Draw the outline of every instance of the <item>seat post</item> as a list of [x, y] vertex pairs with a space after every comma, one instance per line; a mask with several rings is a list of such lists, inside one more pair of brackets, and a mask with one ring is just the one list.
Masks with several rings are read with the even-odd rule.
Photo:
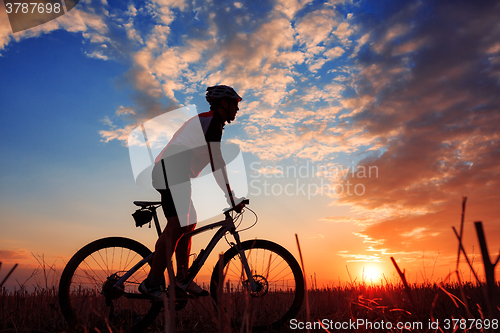
[[158, 219], [156, 211], [156, 207], [150, 207], [151, 210], [153, 214], [153, 218], [155, 223], [156, 230], [158, 235], [159, 238], [162, 232], [161, 229], [159, 222], [159, 219]]

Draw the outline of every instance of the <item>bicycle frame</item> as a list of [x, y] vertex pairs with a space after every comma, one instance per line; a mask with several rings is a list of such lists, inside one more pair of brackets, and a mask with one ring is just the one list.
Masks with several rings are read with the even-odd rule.
[[[231, 247], [236, 247], [243, 265], [245, 273], [250, 283], [250, 287], [253, 292], [257, 291], [258, 287], [254, 280], [246, 257], [241, 245], [240, 238], [234, 224], [234, 220], [229, 213], [233, 210], [224, 211], [225, 219], [199, 228], [184, 234], [181, 239], [191, 237], [206, 231], [220, 227], [214, 235], [205, 249], [202, 249], [188, 270], [188, 274], [180, 286], [181, 289], [186, 290], [189, 285], [194, 279], [202, 267], [217, 244], [227, 232], [231, 233], [236, 243], [231, 243]], [[145, 264], [152, 259], [154, 252], [140, 261], [131, 269], [127, 272], [114, 284], [114, 288], [119, 288], [133, 274]], [[158, 202], [152, 202], [148, 209], [152, 210], [155, 226], [159, 238], [161, 234], [161, 229], [156, 210], [162, 204]], [[124, 296], [130, 298], [148, 298], [147, 296], [134, 293], [126, 293], [125, 291]]]

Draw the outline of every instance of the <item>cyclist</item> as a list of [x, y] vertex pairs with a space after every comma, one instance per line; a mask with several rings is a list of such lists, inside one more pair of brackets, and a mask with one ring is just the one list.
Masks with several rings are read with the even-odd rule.
[[[207, 165], [211, 164], [212, 172], [218, 185], [224, 192], [228, 202], [231, 206], [237, 204], [241, 199], [234, 198], [234, 193], [230, 187], [220, 145], [224, 124], [233, 121], [239, 109], [238, 104], [242, 99], [231, 86], [219, 85], [207, 88], [206, 99], [210, 106], [210, 111], [198, 115], [186, 121], [183, 125], [173, 136], [167, 145], [156, 159], [152, 174], [153, 186], [160, 192], [163, 210], [168, 222], [164, 230], [155, 245], [155, 251], [150, 272], [146, 280], [141, 283], [139, 287], [140, 292], [160, 299], [164, 289], [163, 285], [165, 269], [169, 263], [175, 251], [177, 264], [176, 279], [177, 285], [186, 278], [191, 244], [191, 239], [180, 239], [184, 233], [194, 230], [197, 220], [196, 213], [191, 200], [191, 188], [190, 179], [197, 177]], [[193, 282], [188, 287], [186, 291], [197, 296], [208, 296], [208, 292]]]

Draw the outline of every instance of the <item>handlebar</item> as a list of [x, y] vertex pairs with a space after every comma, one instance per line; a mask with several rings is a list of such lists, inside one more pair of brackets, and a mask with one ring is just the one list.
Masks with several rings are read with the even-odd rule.
[[249, 204], [249, 199], [244, 199], [238, 204], [234, 207], [226, 209], [223, 210], [225, 216], [228, 217], [230, 212], [235, 211], [238, 213], [240, 213], [245, 206]]

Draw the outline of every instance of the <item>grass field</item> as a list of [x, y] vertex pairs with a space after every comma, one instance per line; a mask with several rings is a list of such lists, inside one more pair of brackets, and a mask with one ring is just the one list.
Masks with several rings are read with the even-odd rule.
[[[437, 319], [443, 332], [453, 332], [454, 323], [458, 332], [494, 332], [499, 323], [484, 321], [488, 316], [487, 305], [481, 288], [473, 284], [417, 285], [410, 286], [412, 303], [403, 285], [390, 284], [380, 285], [356, 284], [309, 290], [309, 320], [312, 331], [363, 332], [440, 332], [428, 326], [435, 325]], [[21, 290], [13, 292], [2, 291], [0, 298], [0, 332], [64, 332], [67, 328], [59, 309], [56, 288], [38, 288], [32, 292]], [[217, 321], [209, 298], [191, 301], [186, 308], [177, 313], [176, 332], [217, 332]], [[284, 327], [282, 331], [305, 331], [308, 324], [305, 303], [297, 318]], [[162, 313], [150, 332], [164, 332]], [[482, 328], [469, 328], [470, 325], [482, 323]], [[462, 300], [462, 291], [465, 296], [466, 304]], [[320, 328], [319, 320], [323, 322], [324, 328]], [[402, 325], [402, 330], [396, 327], [398, 323]], [[354, 322], [360, 325], [353, 328]], [[458, 319], [466, 319], [464, 328], [464, 322]]]

